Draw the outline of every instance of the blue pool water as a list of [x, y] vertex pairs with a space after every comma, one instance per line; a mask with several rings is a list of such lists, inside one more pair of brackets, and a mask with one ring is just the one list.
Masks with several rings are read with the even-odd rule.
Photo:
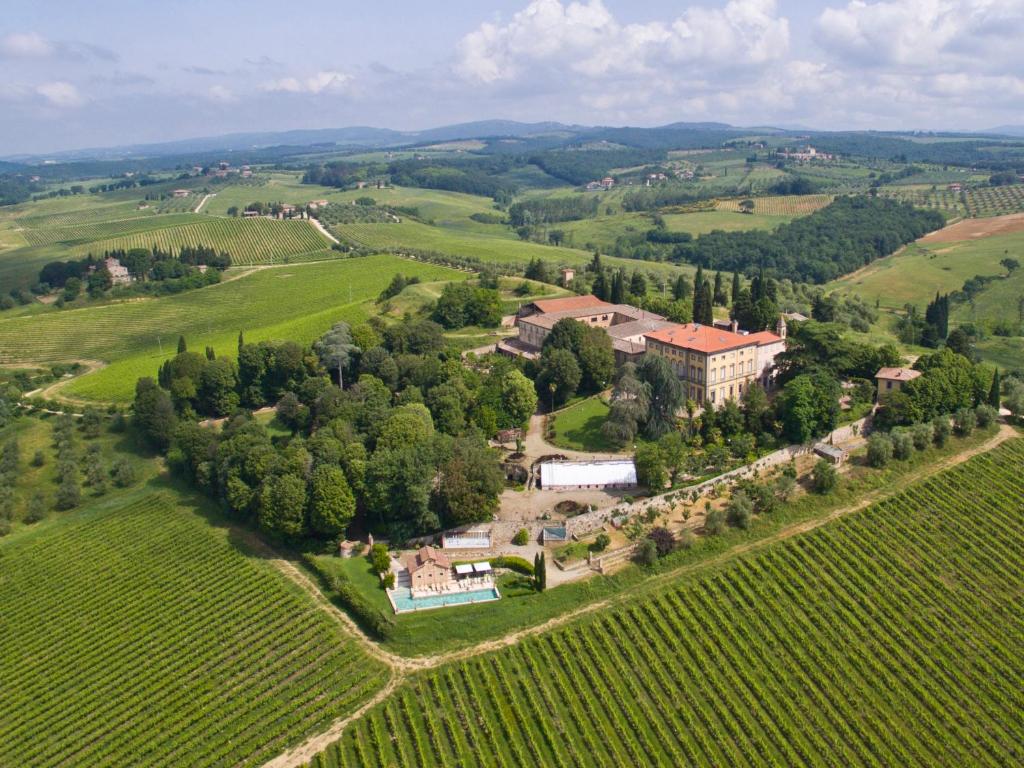
[[432, 595], [414, 598], [408, 588], [403, 587], [394, 589], [391, 594], [397, 613], [401, 613], [457, 605], [493, 601], [501, 598], [497, 588], [493, 588], [439, 595]]

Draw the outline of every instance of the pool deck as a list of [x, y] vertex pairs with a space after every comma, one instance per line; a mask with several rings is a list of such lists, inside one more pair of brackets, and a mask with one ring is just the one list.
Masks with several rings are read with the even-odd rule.
[[[496, 584], [489, 588], [467, 591], [456, 591], [417, 597], [412, 597], [411, 590], [407, 587], [398, 587], [385, 591], [396, 614], [410, 613], [443, 608], [477, 604], [487, 602], [493, 602], [502, 598]], [[396, 597], [403, 601], [422, 602], [422, 605], [409, 608], [399, 608]]]

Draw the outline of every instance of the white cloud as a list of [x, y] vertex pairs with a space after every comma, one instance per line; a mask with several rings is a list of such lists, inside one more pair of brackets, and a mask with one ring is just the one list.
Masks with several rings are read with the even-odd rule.
[[287, 77], [268, 81], [262, 86], [262, 90], [270, 92], [301, 93], [318, 94], [324, 92], [338, 92], [346, 90], [353, 80], [353, 76], [348, 74], [336, 71], [320, 71], [306, 78]]
[[777, 16], [775, 0], [732, 0], [721, 8], [690, 7], [674, 20], [622, 25], [599, 0], [574, 1], [564, 4], [559, 0], [535, 0], [514, 15], [506, 25], [485, 23], [459, 41], [455, 71], [468, 80], [484, 83], [510, 82], [542, 69], [549, 72], [568, 72], [590, 77], [647, 74], [670, 65], [686, 64], [700, 71], [755, 65], [784, 57], [789, 47], [788, 20]]
[[37, 33], [11, 33], [0, 38], [0, 55], [13, 58], [34, 58], [51, 56], [56, 50], [53, 44]]
[[232, 90], [222, 85], [214, 85], [207, 89], [206, 94], [206, 98], [210, 101], [217, 103], [233, 103], [239, 100]]
[[52, 81], [36, 86], [36, 93], [45, 98], [51, 105], [61, 107], [78, 107], [86, 101], [75, 86], [65, 81]]

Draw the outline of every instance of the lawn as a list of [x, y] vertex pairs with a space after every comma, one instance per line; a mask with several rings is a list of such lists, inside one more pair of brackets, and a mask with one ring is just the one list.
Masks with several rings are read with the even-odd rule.
[[77, 513], [55, 518], [0, 540], [0, 594], [5, 616], [0, 633], [0, 765], [129, 765], [256, 766], [355, 709], [387, 682], [387, 672], [302, 592], [265, 561], [240, 545], [237, 535], [204, 508], [169, 488], [157, 486], [95, 503]]
[[604, 435], [601, 428], [608, 416], [609, 408], [606, 402], [596, 395], [555, 413], [553, 417], [555, 436], [551, 441], [555, 446], [580, 451], [607, 453], [622, 450]]
[[107, 368], [72, 382], [65, 390], [67, 394], [87, 399], [124, 402], [130, 399], [139, 376], [154, 376], [161, 362], [173, 356], [179, 334], [185, 336], [192, 350], [212, 346], [218, 354], [236, 354], [238, 331], [243, 331], [247, 342], [290, 339], [307, 344], [339, 320], [360, 323], [377, 311], [372, 301], [398, 272], [428, 280], [465, 280], [466, 273], [384, 254], [354, 259], [344, 259], [260, 270], [235, 280], [173, 296], [63, 310], [51, 309], [31, 317], [0, 317], [0, 363], [92, 359], [110, 362]]

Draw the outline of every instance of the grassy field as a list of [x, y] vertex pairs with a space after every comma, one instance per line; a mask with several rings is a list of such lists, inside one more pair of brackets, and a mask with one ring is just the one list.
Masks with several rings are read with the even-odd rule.
[[1017, 440], [861, 512], [760, 551], [738, 555], [719, 568], [698, 571], [639, 599], [482, 657], [453, 663], [416, 677], [347, 730], [339, 743], [313, 760], [314, 768], [427, 764], [607, 766], [624, 765], [1005, 765], [1017, 763], [1024, 746], [1024, 679], [1017, 661], [1024, 650], [1019, 596], [1024, 587], [1022, 518], [1024, 441]]
[[220, 354], [235, 354], [240, 329], [248, 342], [270, 339], [311, 341], [340, 319], [360, 323], [376, 308], [366, 305], [386, 287], [395, 273], [420, 276], [424, 281], [465, 279], [466, 273], [386, 255], [356, 258], [265, 269], [222, 284], [162, 298], [61, 310], [53, 309], [33, 316], [0, 318], [0, 362], [53, 361], [93, 358], [111, 363], [107, 368], [74, 381], [64, 390], [67, 394], [88, 399], [123, 401], [130, 399], [138, 376], [154, 376], [161, 362], [173, 355], [179, 333], [185, 335], [191, 348], [201, 350], [209, 344]]
[[870, 303], [878, 300], [882, 308], [901, 309], [908, 302], [923, 308], [933, 298], [936, 292], [944, 293], [959, 290], [966, 280], [976, 275], [990, 275], [1005, 274], [1005, 269], [998, 264], [1001, 259], [1024, 252], [1024, 232], [958, 242], [914, 243], [899, 253], [875, 261], [866, 268], [831, 283], [829, 287], [842, 291], [856, 293]]
[[689, 232], [695, 237], [717, 230], [724, 231], [771, 230], [781, 224], [790, 222], [796, 215], [784, 214], [746, 214], [725, 210], [700, 211], [699, 212], [664, 215], [667, 229], [673, 232]]
[[168, 491], [149, 489], [44, 523], [0, 542], [0, 597], [5, 609], [0, 633], [0, 765], [180, 765], [201, 766], [256, 765], [352, 710], [383, 685], [387, 674], [300, 591], [259, 558], [239, 549], [230, 530], [216, 525]]
[[230, 253], [234, 265], [245, 265], [271, 263], [286, 263], [287, 258], [322, 253], [332, 244], [308, 222], [303, 220], [233, 219], [186, 215], [191, 223], [102, 240], [76, 247], [73, 252], [83, 255], [87, 252], [99, 253], [105, 250], [158, 246], [162, 249], [176, 251], [183, 246], [207, 245]]
[[609, 413], [608, 405], [599, 397], [591, 397], [554, 414], [554, 422], [555, 438], [551, 441], [554, 445], [573, 450], [595, 452], [615, 452], [620, 449], [600, 431]]

